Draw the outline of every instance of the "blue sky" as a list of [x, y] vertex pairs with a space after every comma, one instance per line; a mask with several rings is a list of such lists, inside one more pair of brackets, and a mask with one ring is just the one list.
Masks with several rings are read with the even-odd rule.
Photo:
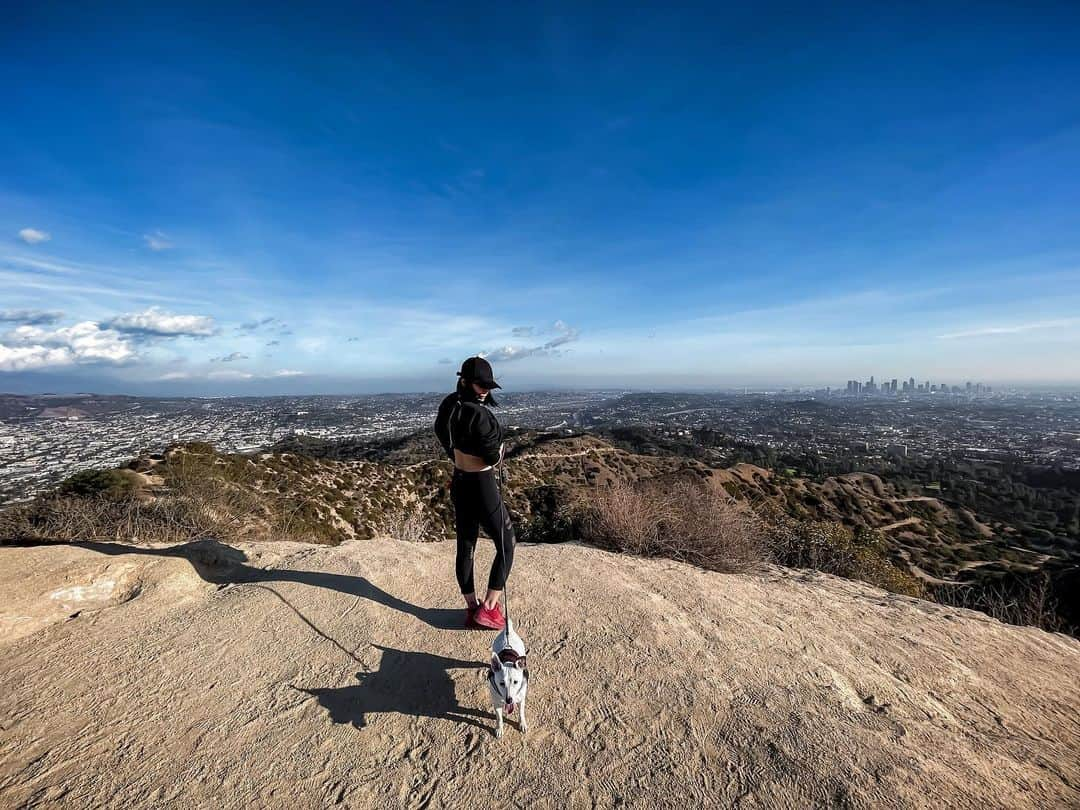
[[5, 10], [0, 45], [0, 391], [81, 390], [201, 394], [448, 389], [462, 358], [482, 352], [505, 387], [695, 387], [833, 384], [870, 376], [959, 381], [1080, 384], [1080, 12], [1068, 5], [928, 4], [679, 9], [569, 4], [538, 9], [402, 3], [381, 7], [209, 5], [200, 10], [112, 4], [107, 12], [41, 3]]

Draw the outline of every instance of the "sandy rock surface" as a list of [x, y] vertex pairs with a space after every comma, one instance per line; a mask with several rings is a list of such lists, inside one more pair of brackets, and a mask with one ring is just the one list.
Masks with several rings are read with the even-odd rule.
[[[282, 544], [140, 548], [111, 544], [0, 549], [0, 807], [491, 807], [899, 807], [1080, 807], [1080, 642], [822, 575], [771, 568], [753, 575], [718, 575], [673, 562], [636, 559], [572, 545], [520, 547], [511, 581], [511, 612], [530, 653], [529, 733], [523, 736], [511, 721], [503, 739], [495, 740], [485, 677], [491, 633], [461, 630], [451, 543], [416, 544], [360, 539], [335, 548]], [[477, 578], [484, 581], [491, 550], [480, 543]]]

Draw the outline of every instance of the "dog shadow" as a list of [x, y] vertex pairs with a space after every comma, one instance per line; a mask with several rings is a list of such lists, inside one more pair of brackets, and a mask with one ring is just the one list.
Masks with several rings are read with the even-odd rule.
[[265, 569], [249, 566], [244, 552], [214, 539], [205, 539], [159, 548], [152, 548], [122, 543], [94, 541], [58, 543], [44, 540], [19, 540], [4, 545], [24, 547], [55, 545], [67, 545], [92, 550], [107, 555], [138, 554], [184, 558], [204, 581], [219, 585], [294, 582], [335, 591], [369, 600], [412, 616], [436, 629], [454, 630], [463, 628], [462, 609], [422, 607], [408, 602], [385, 591], [363, 577], [326, 572], [270, 568]]
[[449, 671], [455, 669], [485, 669], [483, 663], [373, 645], [383, 651], [378, 671], [356, 673], [357, 684], [335, 688], [294, 688], [316, 698], [335, 724], [348, 723], [358, 729], [366, 728], [370, 716], [381, 714], [397, 714], [454, 721], [490, 730], [490, 723], [486, 725], [480, 720], [494, 720], [494, 715], [460, 704], [457, 699], [454, 682]]

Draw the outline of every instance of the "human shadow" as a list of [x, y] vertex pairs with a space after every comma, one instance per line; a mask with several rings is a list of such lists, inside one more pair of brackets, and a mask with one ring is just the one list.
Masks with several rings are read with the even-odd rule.
[[189, 561], [193, 568], [204, 581], [219, 585], [294, 582], [335, 591], [366, 599], [415, 617], [434, 628], [444, 630], [463, 629], [462, 609], [433, 608], [418, 606], [390, 594], [363, 577], [328, 572], [254, 567], [247, 565], [247, 557], [244, 552], [214, 539], [204, 539], [172, 546], [155, 548], [112, 542], [92, 541], [59, 543], [46, 540], [19, 540], [4, 543], [8, 546], [27, 547], [65, 545], [84, 548], [108, 555], [137, 554], [183, 558]]
[[482, 669], [487, 666], [481, 662], [461, 660], [420, 652], [414, 652], [374, 645], [383, 652], [378, 671], [356, 673], [357, 684], [334, 688], [295, 688], [316, 698], [326, 710], [334, 723], [348, 723], [361, 730], [366, 726], [371, 715], [396, 713], [411, 716], [450, 720], [488, 729], [481, 719], [494, 720], [494, 715], [459, 704], [449, 669]]

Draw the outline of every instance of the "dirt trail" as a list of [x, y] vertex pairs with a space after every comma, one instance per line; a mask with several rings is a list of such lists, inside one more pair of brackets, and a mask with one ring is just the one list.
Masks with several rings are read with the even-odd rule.
[[[1080, 643], [1064, 636], [1007, 626], [974, 613], [895, 596], [855, 582], [773, 568], [755, 575], [722, 575], [570, 545], [520, 547], [512, 581], [511, 608], [531, 654], [530, 731], [494, 739], [484, 668], [491, 633], [459, 630], [450, 542], [419, 545], [359, 539], [336, 548], [273, 544], [243, 546], [244, 562], [212, 547], [134, 549], [116, 545], [0, 549], [0, 807], [308, 808], [327, 807], [744, 807], [1062, 807], [1080, 804]], [[483, 571], [491, 553], [484, 547], [477, 563]]]
[[917, 517], [910, 517], [878, 527], [878, 531], [885, 532], [908, 525], [921, 523], [921, 518]]

